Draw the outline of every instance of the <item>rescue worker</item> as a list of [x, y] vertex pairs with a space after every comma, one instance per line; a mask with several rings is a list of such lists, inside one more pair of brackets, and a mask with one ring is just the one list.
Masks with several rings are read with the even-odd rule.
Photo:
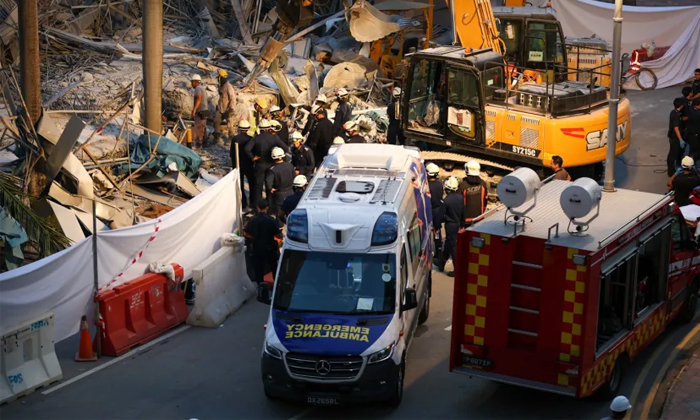
[[567, 171], [563, 167], [563, 159], [559, 156], [553, 156], [550, 163], [551, 168], [555, 174], [555, 179], [560, 180], [571, 181], [571, 177]]
[[[438, 265], [439, 271], [444, 271], [445, 265], [448, 259], [452, 259], [453, 265], [456, 265], [456, 252], [457, 236], [460, 229], [464, 224], [464, 201], [463, 197], [459, 192], [459, 182], [456, 177], [451, 177], [446, 180], [444, 187], [447, 194], [444, 200], [444, 211], [445, 241], [441, 258]], [[451, 272], [447, 274], [452, 277], [455, 272]]]
[[399, 144], [404, 145], [405, 141], [402, 131], [400, 127], [399, 112], [401, 90], [399, 87], [395, 87], [392, 92], [392, 99], [387, 108], [387, 113], [389, 120], [389, 125], [387, 135], [387, 144]]
[[700, 98], [698, 98], [693, 100], [693, 106], [688, 111], [688, 119], [686, 122], [686, 141], [689, 146], [689, 155], [694, 159], [698, 159], [700, 156]]
[[459, 186], [459, 192], [463, 195], [464, 203], [464, 220], [467, 227], [472, 224], [474, 219], [485, 212], [488, 196], [487, 187], [486, 183], [480, 176], [480, 164], [474, 160], [470, 160], [465, 166], [465, 177]]
[[443, 197], [444, 191], [442, 182], [438, 179], [439, 167], [433, 163], [428, 163], [426, 166], [428, 177], [429, 190], [431, 195], [431, 202], [433, 221], [434, 258], [438, 263], [441, 259], [442, 252], [442, 222], [444, 215], [444, 208]]
[[254, 281], [259, 284], [264, 281], [264, 276], [269, 272], [275, 273], [277, 269], [277, 264], [279, 257], [279, 249], [277, 240], [280, 236], [280, 230], [275, 220], [267, 213], [268, 207], [268, 203], [266, 199], [262, 199], [257, 202], [257, 213], [247, 224], [245, 228], [245, 236], [252, 245], [252, 259], [254, 271]]
[[311, 108], [311, 112], [307, 119], [307, 121], [302, 131], [302, 135], [306, 136], [308, 134], [313, 131], [318, 121], [315, 117], [319, 109], [327, 109], [327, 99], [325, 95], [319, 94]]
[[345, 133], [345, 143], [350, 144], [362, 144], [367, 143], [364, 137], [358, 134], [357, 129], [357, 123], [353, 121], [347, 121], [343, 126]]
[[314, 156], [313, 152], [310, 148], [303, 144], [303, 138], [301, 133], [294, 131], [291, 136], [292, 146], [292, 163], [295, 169], [295, 174], [304, 176], [308, 179], [310, 179], [313, 173], [315, 166]]
[[690, 98], [691, 100], [700, 99], [700, 68], [696, 68], [694, 71], [694, 79], [691, 86], [692, 92], [692, 94]]
[[303, 175], [297, 175], [293, 181], [293, 189], [294, 193], [285, 199], [280, 207], [279, 216], [280, 220], [285, 221], [291, 212], [296, 208], [302, 197], [306, 189], [308, 183], [307, 178]]
[[248, 142], [245, 148], [245, 152], [254, 163], [255, 172], [254, 173], [254, 185], [251, 189], [251, 198], [250, 203], [252, 207], [256, 206], [258, 202], [262, 199], [263, 184], [265, 184], [265, 190], [269, 200], [272, 186], [266, 183], [266, 179], [267, 171], [273, 166], [272, 152], [272, 148], [279, 147], [288, 153], [289, 149], [277, 136], [269, 133], [270, 125], [269, 120], [263, 119], [260, 124], [261, 133], [255, 137], [254, 141]]
[[240, 185], [242, 196], [242, 209], [248, 208], [248, 198], [246, 197], [244, 184], [246, 178], [249, 186], [249, 193], [252, 193], [252, 189], [255, 183], [254, 172], [254, 164], [245, 150], [246, 146], [253, 141], [253, 137], [249, 136], [248, 132], [250, 125], [247, 120], [242, 120], [238, 125], [238, 134], [232, 138], [230, 151], [230, 155], [232, 160], [232, 168], [236, 170], [236, 149], [235, 145], [238, 144], [238, 156], [241, 166], [239, 175]]
[[285, 144], [289, 145], [289, 129], [286, 122], [284, 120], [283, 114], [283, 110], [275, 105], [270, 108], [270, 114], [274, 121], [277, 121], [280, 125], [280, 130], [276, 133]]
[[270, 191], [270, 210], [272, 215], [276, 216], [280, 207], [284, 200], [293, 193], [292, 188], [293, 180], [295, 176], [294, 166], [290, 163], [284, 161], [285, 156], [285, 152], [282, 148], [276, 147], [271, 150], [271, 156], [274, 161], [274, 165], [268, 171], [266, 175], [266, 184]]
[[682, 98], [676, 98], [674, 101], [674, 109], [670, 112], [668, 133], [669, 143], [669, 151], [667, 157], [667, 174], [669, 177], [673, 176], [676, 171], [677, 163], [682, 157], [681, 145], [683, 142], [682, 123], [683, 109], [685, 106], [685, 100]]
[[191, 85], [194, 90], [194, 99], [192, 115], [194, 118], [193, 136], [194, 148], [199, 148], [205, 146], [206, 130], [207, 121], [210, 115], [208, 95], [205, 88], [202, 84], [201, 75], [195, 74], [191, 76]]
[[674, 190], [674, 199], [677, 205], [680, 207], [690, 204], [689, 198], [694, 188], [700, 186], [700, 177], [694, 169], [694, 158], [687, 156], [681, 160], [681, 172], [673, 175], [667, 183], [668, 190]]
[[235, 90], [232, 85], [228, 80], [228, 72], [219, 68], [218, 72], [219, 90], [219, 97], [217, 117], [215, 120], [215, 134], [218, 140], [223, 137], [228, 141], [233, 135], [233, 130], [230, 126], [231, 119], [234, 115], [237, 102]]
[[325, 156], [327, 155], [333, 139], [333, 128], [332, 123], [328, 120], [326, 110], [319, 107], [316, 114], [316, 118], [317, 122], [313, 131], [309, 135], [307, 142], [308, 147], [312, 149], [314, 153], [314, 161], [317, 167], [321, 165]]
[[623, 396], [617, 396], [612, 402], [610, 406], [611, 415], [601, 420], [619, 420], [624, 419], [626, 415], [628, 410], [632, 408], [631, 404], [627, 398]]
[[338, 105], [336, 109], [334, 119], [334, 134], [338, 135], [342, 134], [343, 130], [344, 124], [350, 120], [352, 116], [352, 108], [348, 102], [348, 91], [342, 88], [337, 91]]
[[248, 120], [251, 126], [250, 130], [249, 135], [253, 137], [260, 134], [260, 128], [259, 126], [262, 120], [265, 119], [265, 110], [267, 103], [265, 99], [261, 97], [256, 98], [256, 99], [252, 109], [249, 110]]
[[281, 137], [279, 133], [282, 131], [282, 124], [278, 121], [274, 120], [270, 120], [271, 130], [270, 129], [271, 134], [275, 135], [276, 136], [286, 144], [288, 144]]

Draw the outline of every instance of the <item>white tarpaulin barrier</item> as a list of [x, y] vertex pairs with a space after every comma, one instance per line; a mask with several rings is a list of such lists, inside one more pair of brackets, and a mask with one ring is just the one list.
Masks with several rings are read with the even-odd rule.
[[[647, 7], [623, 6], [622, 53], [630, 53], [634, 50], [640, 48], [642, 43], [650, 43], [653, 39], [658, 47], [670, 46], [691, 26], [696, 16], [700, 11], [700, 7]], [[566, 37], [589, 37], [594, 34], [612, 44], [613, 22], [614, 5], [593, 0], [553, 0], [552, 3]]]
[[0, 343], [0, 372], [2, 376], [0, 380], [0, 403], [7, 402], [33, 392], [38, 388], [60, 380], [63, 376], [55, 350], [52, 334], [54, 325], [54, 314], [46, 314], [45, 315], [11, 328], [8, 332], [2, 335]]
[[[146, 273], [150, 262], [172, 262], [180, 264], [184, 269], [186, 278], [191, 277], [193, 268], [216, 252], [220, 247], [221, 233], [232, 232], [236, 228], [240, 206], [237, 198], [239, 189], [238, 172], [233, 171], [202, 193], [158, 219], [137, 225], [98, 234], [98, 277], [101, 288], [112, 287]], [[90, 237], [58, 253], [31, 264], [0, 275], [0, 334], [5, 334], [12, 327], [49, 312], [55, 313], [54, 341], [58, 342], [70, 336], [79, 330], [81, 316], [85, 314], [92, 315], [93, 272], [92, 241]]]
[[187, 320], [187, 324], [202, 327], [216, 328], [229, 316], [234, 313], [248, 300], [256, 294], [256, 288], [247, 275], [243, 242], [243, 238], [239, 238], [239, 243], [232, 246], [224, 246], [213, 255], [193, 270], [193, 277], [196, 283], [196, 290], [195, 305]]
[[[683, 83], [693, 76], [694, 70], [700, 67], [700, 9], [696, 14], [693, 22], [688, 26], [683, 34], [676, 40], [668, 51], [660, 58], [642, 63], [640, 67], [650, 69], [657, 77], [657, 84], [656, 89], [677, 85]], [[652, 76], [645, 72], [643, 72], [638, 76], [642, 86], [653, 86]], [[625, 84], [625, 88], [630, 89], [639, 89], [636, 83], [630, 80]]]

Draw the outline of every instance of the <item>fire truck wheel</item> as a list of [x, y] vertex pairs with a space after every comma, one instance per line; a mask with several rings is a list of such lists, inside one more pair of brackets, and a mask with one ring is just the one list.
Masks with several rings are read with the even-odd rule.
[[698, 290], [700, 287], [700, 280], [696, 279], [690, 287], [690, 292], [685, 303], [683, 310], [679, 318], [682, 323], [690, 323], [695, 316], [697, 310], [698, 302]]
[[600, 387], [597, 393], [600, 398], [608, 400], [617, 396], [626, 370], [627, 362], [627, 357], [623, 354], [616, 361], [608, 381]]

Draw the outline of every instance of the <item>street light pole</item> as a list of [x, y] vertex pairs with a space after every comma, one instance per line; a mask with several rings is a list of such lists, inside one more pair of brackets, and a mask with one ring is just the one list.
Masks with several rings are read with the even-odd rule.
[[614, 24], [612, 55], [612, 62], [610, 92], [609, 97], [609, 112], [607, 136], [607, 144], [605, 170], [604, 192], [615, 192], [614, 168], [616, 153], [616, 147], [618, 131], [617, 126], [618, 109], [621, 77], [621, 56], [622, 16], [623, 0], [615, 0], [615, 7], [613, 20]]

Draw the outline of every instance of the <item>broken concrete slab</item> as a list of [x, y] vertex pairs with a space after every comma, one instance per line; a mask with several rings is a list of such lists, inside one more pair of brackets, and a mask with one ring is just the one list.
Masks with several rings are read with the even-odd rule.
[[175, 208], [185, 203], [187, 200], [177, 197], [157, 192], [147, 189], [135, 184], [131, 184], [125, 188], [125, 191], [136, 196], [144, 198], [150, 201]]
[[369, 86], [369, 82], [366, 75], [367, 71], [364, 66], [354, 63], [343, 63], [335, 66], [331, 69], [325, 77], [323, 86], [326, 88], [348, 88], [352, 89]]
[[[93, 232], [93, 216], [92, 214], [79, 209], [71, 208], [70, 210], [73, 212], [84, 229], [85, 229], [92, 234]], [[97, 232], [110, 231], [109, 227], [105, 224], [98, 218], [96, 220]]]
[[68, 157], [86, 125], [78, 116], [74, 115], [71, 118], [52, 149], [47, 160], [47, 181], [51, 183], [61, 169]]
[[76, 243], [86, 238], [76, 216], [71, 210], [61, 205], [50, 200], [46, 202], [57, 219], [65, 236], [75, 243]]
[[196, 196], [201, 192], [189, 178], [184, 174], [178, 171], [174, 171], [167, 173], [161, 177], [159, 177], [155, 174], [151, 174], [140, 177], [135, 181], [136, 184], [141, 185], [152, 185], [165, 184], [176, 187], [180, 191], [192, 197]]

